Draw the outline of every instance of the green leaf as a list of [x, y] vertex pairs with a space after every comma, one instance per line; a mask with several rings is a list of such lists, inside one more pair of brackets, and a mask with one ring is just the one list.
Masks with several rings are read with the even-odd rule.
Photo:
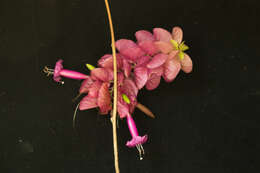
[[178, 42], [172, 39], [170, 41], [175, 49], [178, 50], [179, 50]]
[[180, 51], [185, 51], [189, 49], [189, 47], [188, 46], [183, 43], [185, 42], [182, 42], [179, 46]]
[[130, 104], [130, 100], [127, 96], [126, 94], [122, 94], [122, 97], [124, 101], [128, 104]]
[[180, 51], [178, 55], [179, 55], [180, 60], [183, 60], [184, 58], [184, 52], [182, 51]]
[[90, 64], [86, 64], [86, 67], [90, 70], [92, 70], [96, 68], [94, 66]]

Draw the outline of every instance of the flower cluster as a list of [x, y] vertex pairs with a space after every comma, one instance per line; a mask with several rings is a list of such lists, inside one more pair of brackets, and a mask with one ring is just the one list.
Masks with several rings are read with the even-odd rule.
[[[137, 42], [126, 39], [121, 39], [116, 42], [116, 47], [118, 51], [116, 55], [117, 61], [117, 84], [118, 88], [117, 110], [120, 118], [127, 118], [128, 127], [132, 136], [132, 140], [127, 142], [127, 147], [137, 147], [140, 154], [140, 156], [144, 153], [142, 145], [147, 141], [147, 135], [143, 136], [139, 136], [135, 123], [131, 115], [136, 107], [138, 107], [137, 97], [139, 90], [144, 87], [148, 90], [152, 90], [158, 87], [162, 78], [167, 82], [172, 82], [180, 71], [181, 70], [187, 73], [192, 72], [192, 59], [184, 52], [189, 47], [182, 42], [183, 34], [181, 27], [174, 27], [171, 33], [164, 29], [160, 28], [154, 28], [152, 33], [148, 31], [144, 30], [137, 31], [135, 34]], [[80, 110], [85, 110], [93, 108], [99, 108], [100, 114], [107, 114], [112, 110], [113, 78], [113, 58], [111, 54], [106, 54], [99, 59], [97, 68], [89, 64], [86, 65], [90, 71], [90, 75], [87, 75], [69, 70], [63, 69], [62, 60], [57, 61], [54, 71], [45, 67], [45, 72], [49, 74], [53, 74], [53, 79], [59, 83], [61, 80], [61, 76], [75, 79], [84, 79], [79, 90], [79, 94], [86, 94], [80, 102], [79, 107]]]

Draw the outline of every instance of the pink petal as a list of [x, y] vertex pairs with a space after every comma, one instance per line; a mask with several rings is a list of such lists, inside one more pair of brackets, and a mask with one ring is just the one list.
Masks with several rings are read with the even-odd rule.
[[172, 51], [171, 51], [169, 55], [169, 59], [173, 59], [174, 58], [178, 55], [179, 51], [178, 50], [174, 50]]
[[145, 53], [136, 43], [131, 40], [123, 39], [116, 41], [116, 47], [119, 52], [124, 56], [125, 56], [131, 60], [134, 61], [136, 61], [137, 58], [143, 56]]
[[114, 77], [114, 73], [113, 69], [109, 68], [106, 68], [106, 70], [108, 73], [108, 81], [113, 81]]
[[122, 72], [118, 72], [117, 75], [117, 81], [119, 86], [123, 85], [124, 78], [124, 74]]
[[172, 37], [171, 33], [166, 30], [162, 28], [155, 28], [154, 27], [153, 32], [155, 39], [159, 41], [170, 42], [170, 41], [172, 38]]
[[93, 83], [93, 81], [89, 76], [88, 78], [84, 80], [81, 84], [81, 86], [79, 90], [79, 93], [86, 93], [90, 90], [89, 89]]
[[152, 58], [149, 56], [143, 56], [139, 58], [138, 59], [135, 67], [146, 66], [150, 60]]
[[131, 48], [125, 49], [119, 52], [121, 53], [121, 54], [125, 56], [132, 61], [134, 61], [134, 62], [140, 57], [144, 55], [146, 53], [139, 47], [134, 47], [136, 48]]
[[135, 34], [136, 38], [138, 43], [145, 41], [154, 41], [155, 39], [152, 33], [148, 31], [144, 30], [139, 30], [141, 31], [137, 31]]
[[168, 55], [164, 54], [160, 53], [162, 54], [159, 54], [155, 55], [151, 61], [147, 64], [147, 68], [155, 68], [160, 66], [165, 63], [165, 62], [168, 58]]
[[156, 45], [155, 45], [153, 41], [145, 41], [141, 42], [138, 44], [142, 50], [144, 50], [147, 54], [152, 55], [157, 54], [155, 53], [159, 52], [159, 50]]
[[163, 53], [167, 54], [173, 50], [173, 45], [171, 43], [167, 42], [160, 41], [156, 41], [155, 43], [154, 41], [155, 46]]
[[135, 82], [138, 88], [139, 89], [144, 88], [142, 87], [146, 84], [148, 77], [148, 69], [144, 67], [136, 67], [134, 70]]
[[124, 118], [128, 116], [130, 116], [129, 110], [129, 106], [127, 105], [126, 104], [126, 103], [118, 101], [117, 104], [117, 110], [120, 117], [120, 118]]
[[[108, 68], [113, 69], [113, 56], [111, 54], [107, 54], [103, 56], [99, 59], [98, 64], [98, 66], [105, 68]], [[122, 62], [120, 54], [116, 54], [117, 62], [117, 68], [121, 68], [122, 64]]]
[[98, 96], [99, 90], [102, 84], [102, 82], [98, 81], [96, 81], [90, 86], [88, 95], [91, 97], [95, 97], [96, 98]]
[[99, 91], [97, 102], [98, 105], [100, 109], [100, 113], [103, 114], [107, 114], [112, 108], [111, 104], [111, 100], [109, 90], [109, 83], [103, 83]]
[[123, 50], [130, 48], [134, 48], [138, 47], [137, 45], [134, 41], [126, 39], [119, 39], [121, 40], [117, 40], [115, 44], [116, 47], [119, 52], [121, 52]]
[[181, 69], [186, 73], [190, 73], [192, 71], [193, 65], [191, 58], [185, 53], [184, 52], [184, 56], [183, 60], [179, 61], [181, 62]]
[[124, 74], [126, 77], [130, 77], [129, 76], [131, 72], [131, 64], [125, 59], [123, 59], [123, 68]]
[[96, 68], [92, 70], [91, 71], [91, 76], [93, 80], [95, 80], [108, 81], [109, 77], [109, 75], [106, 69], [104, 68]]
[[179, 61], [175, 59], [168, 59], [165, 63], [164, 65], [165, 69], [164, 67], [164, 72], [163, 76], [166, 82], [170, 82], [173, 81], [179, 72], [181, 68], [181, 65]]
[[159, 67], [151, 69], [150, 68], [148, 73], [149, 77], [153, 74], [155, 74], [159, 76], [161, 76], [162, 75], [164, 70], [163, 66], [159, 66]]
[[161, 76], [157, 75], [156, 73], [152, 73], [149, 78], [146, 84], [146, 89], [148, 90], [152, 90], [158, 87], [160, 83]]
[[80, 101], [79, 108], [81, 110], [85, 110], [97, 107], [98, 106], [97, 103], [97, 98], [90, 97], [88, 94], [87, 96], [86, 96]]
[[183, 32], [181, 28], [179, 27], [173, 27], [172, 32], [172, 36], [173, 40], [177, 41], [179, 44], [182, 42], [183, 36]]
[[138, 92], [138, 88], [137, 87], [132, 79], [125, 79], [123, 83], [122, 90], [122, 92], [126, 94], [128, 96], [137, 96]]

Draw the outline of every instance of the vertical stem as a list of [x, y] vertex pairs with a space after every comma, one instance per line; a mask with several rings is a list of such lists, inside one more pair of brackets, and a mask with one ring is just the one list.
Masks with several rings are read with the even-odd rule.
[[111, 36], [111, 40], [112, 44], [111, 43], [113, 59], [114, 75], [114, 92], [113, 107], [113, 111], [111, 119], [112, 120], [113, 136], [114, 152], [114, 156], [115, 172], [117, 173], [121, 172], [119, 171], [118, 154], [117, 137], [116, 121], [117, 107], [117, 68], [116, 53], [115, 44], [114, 31], [112, 22], [110, 9], [109, 7], [108, 0], [105, 0], [105, 4], [106, 6], [109, 23]]

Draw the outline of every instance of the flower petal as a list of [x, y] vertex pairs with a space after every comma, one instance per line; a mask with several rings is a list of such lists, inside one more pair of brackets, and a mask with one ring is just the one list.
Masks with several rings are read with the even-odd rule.
[[147, 64], [147, 68], [155, 68], [160, 66], [165, 63], [165, 62], [168, 58], [168, 55], [164, 54], [160, 53], [162, 54], [159, 54], [155, 55], [151, 61]]
[[103, 114], [107, 114], [112, 108], [111, 103], [111, 99], [109, 91], [109, 83], [103, 83], [101, 87], [100, 88], [98, 96], [97, 103], [100, 109], [100, 113]]
[[123, 85], [124, 78], [124, 74], [122, 72], [118, 72], [117, 75], [117, 81], [119, 86]]
[[145, 85], [147, 90], [152, 90], [158, 87], [160, 83], [161, 78], [162, 77], [156, 74], [157, 73], [152, 73], [149, 78], [146, 84], [147, 85]]
[[84, 80], [81, 84], [79, 91], [80, 94], [85, 93], [86, 93], [90, 90], [89, 89], [93, 83], [93, 81], [89, 76], [88, 78]]
[[60, 72], [63, 68], [63, 64], [62, 66], [63, 60], [61, 59], [59, 59], [56, 63], [53, 76], [53, 80], [57, 82], [58, 82], [61, 80], [60, 73]]
[[90, 86], [88, 95], [91, 97], [96, 97], [94, 98], [98, 97], [98, 93], [100, 88], [102, 84], [102, 82], [98, 81], [96, 81]]
[[145, 53], [140, 47], [136, 47], [134, 48], [130, 48], [120, 51], [120, 53], [130, 60], [135, 62], [138, 58], [144, 55]]
[[130, 99], [130, 96], [134, 96], [136, 97], [138, 93], [138, 89], [136, 85], [133, 80], [128, 78], [129, 79], [126, 79], [124, 80], [122, 88], [122, 92], [125, 93]]
[[150, 60], [152, 58], [149, 56], [143, 56], [139, 58], [138, 59], [135, 67], [146, 66]]
[[173, 47], [171, 43], [161, 41], [157, 41], [153, 43], [155, 44], [154, 45], [163, 53], [167, 54], [173, 50]]
[[[98, 66], [105, 68], [108, 68], [113, 69], [113, 56], [111, 54], [107, 54], [103, 56], [99, 59], [98, 64]], [[117, 68], [121, 68], [122, 64], [122, 60], [120, 54], [116, 54], [117, 62]]]
[[152, 33], [148, 31], [144, 30], [139, 30], [141, 31], [137, 31], [135, 34], [136, 38], [138, 43], [145, 41], [154, 41], [155, 39]]
[[116, 41], [116, 47], [119, 52], [124, 56], [125, 56], [131, 60], [134, 61], [136, 61], [137, 58], [140, 57], [146, 53], [143, 51], [142, 50], [136, 43], [131, 40], [123, 39]]
[[172, 32], [172, 36], [173, 40], [177, 41], [179, 44], [182, 42], [183, 36], [183, 32], [181, 28], [179, 27], [173, 27]]
[[123, 103], [119, 101], [117, 103], [117, 110], [120, 117], [120, 118], [124, 118], [128, 116], [130, 116], [129, 110], [129, 106], [127, 105], [125, 104], [127, 103]]
[[162, 75], [164, 70], [163, 66], [159, 66], [159, 67], [151, 69], [149, 69], [148, 75], [150, 78], [150, 75], [155, 74], [159, 76], [161, 76]]
[[170, 82], [173, 81], [179, 72], [181, 68], [181, 65], [179, 61], [175, 59], [168, 59], [165, 63], [164, 65], [165, 69], [164, 67], [164, 72], [163, 76], [166, 82]]
[[155, 28], [154, 27], [153, 32], [155, 39], [159, 41], [170, 42], [170, 41], [172, 38], [172, 37], [171, 33], [166, 30], [162, 28]]
[[144, 88], [142, 87], [146, 84], [148, 77], [148, 69], [144, 67], [136, 67], [134, 70], [135, 82], [137, 86], [138, 89]]
[[186, 73], [190, 73], [191, 72], [193, 67], [193, 63], [190, 57], [185, 53], [184, 52], [184, 56], [183, 60], [179, 61], [181, 62], [181, 69]]
[[142, 50], [144, 50], [147, 54], [152, 55], [156, 54], [159, 50], [156, 45], [155, 45], [153, 41], [145, 41], [141, 42], [138, 44]]
[[80, 101], [79, 108], [81, 110], [85, 110], [97, 107], [98, 106], [97, 103], [97, 98], [90, 97], [88, 94], [87, 96], [86, 96]]
[[96, 68], [92, 70], [91, 71], [91, 76], [93, 80], [95, 80], [108, 81], [109, 79], [109, 75], [106, 69], [104, 68]]
[[131, 72], [131, 64], [125, 59], [123, 59], [123, 68], [124, 74], [126, 77], [130, 77], [129, 76]]

